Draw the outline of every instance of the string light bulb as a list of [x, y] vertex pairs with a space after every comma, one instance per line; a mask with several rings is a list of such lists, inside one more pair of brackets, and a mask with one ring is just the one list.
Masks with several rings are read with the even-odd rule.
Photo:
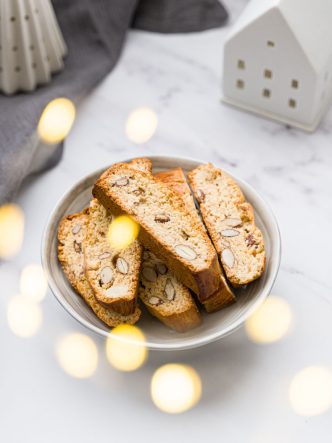
[[146, 360], [148, 353], [143, 332], [136, 326], [124, 324], [114, 328], [107, 339], [106, 344], [106, 355], [109, 362], [116, 369], [127, 372], [136, 370], [142, 366]]
[[96, 371], [98, 364], [98, 350], [94, 341], [87, 335], [79, 333], [71, 333], [61, 338], [56, 345], [56, 355], [59, 365], [66, 373], [75, 378], [83, 379], [91, 377]]
[[253, 315], [246, 320], [245, 329], [248, 336], [253, 342], [260, 344], [272, 343], [282, 339], [288, 333], [292, 320], [292, 313], [290, 307], [286, 301], [280, 297], [271, 295], [254, 313]]
[[15, 204], [10, 203], [0, 206], [0, 259], [10, 259], [19, 253], [22, 245], [24, 234], [24, 216], [23, 212], [20, 207]]
[[129, 114], [126, 125], [126, 134], [129, 140], [134, 143], [139, 144], [146, 143], [151, 139], [155, 132], [157, 128], [158, 122], [158, 118], [156, 113], [152, 109], [145, 107], [140, 108], [136, 109]]
[[190, 366], [178, 364], [167, 364], [157, 369], [153, 376], [151, 383], [151, 394], [153, 402], [158, 408], [164, 412], [172, 414], [181, 413], [191, 408], [197, 404], [201, 397], [202, 389], [201, 380], [197, 372]]
[[51, 101], [45, 108], [40, 118], [37, 129], [37, 133], [42, 141], [47, 144], [58, 144], [66, 138], [70, 131], [74, 122], [76, 114], [75, 106], [72, 101], [66, 98], [58, 98]]
[[41, 326], [42, 322], [42, 311], [40, 305], [33, 303], [25, 297], [19, 295], [12, 298], [9, 302], [7, 308], [7, 319], [9, 327], [13, 333], [19, 337], [25, 337], [25, 338], [34, 336], [39, 330]]
[[305, 368], [296, 374], [291, 381], [289, 389], [289, 400], [292, 408], [298, 415], [310, 417], [320, 415], [327, 411], [332, 405], [332, 370], [325, 367], [315, 366], [311, 366], [306, 368]]
[[22, 270], [20, 278], [20, 291], [22, 295], [26, 297], [35, 302], [39, 302], [43, 300], [46, 294], [47, 288], [47, 280], [43, 269], [40, 265], [32, 264], [27, 266]]
[[116, 218], [110, 224], [107, 237], [109, 242], [111, 246], [115, 249], [121, 250], [126, 248], [135, 241], [139, 233], [139, 225], [129, 216], [124, 215]]

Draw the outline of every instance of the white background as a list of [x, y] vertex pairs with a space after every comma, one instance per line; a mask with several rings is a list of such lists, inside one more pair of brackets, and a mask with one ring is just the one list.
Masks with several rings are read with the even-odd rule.
[[[318, 417], [306, 418], [298, 416], [291, 409], [288, 398], [289, 383], [296, 372], [309, 365], [332, 366], [331, 336], [332, 332], [331, 233], [332, 111], [328, 114], [317, 132], [311, 135], [228, 108], [220, 103], [222, 48], [227, 28], [197, 34], [179, 35], [160, 35], [131, 31], [121, 59], [116, 68], [94, 92], [79, 106], [76, 124], [66, 143], [64, 157], [57, 167], [25, 185], [17, 200], [26, 213], [26, 229], [23, 250], [14, 262], [0, 265], [0, 342], [1, 350], [0, 373], [0, 441], [5, 443], [20, 442], [52, 442], [130, 441], [168, 443], [174, 441], [209, 442], [331, 442], [331, 410]], [[98, 345], [100, 358], [98, 369], [92, 378], [84, 381], [72, 378], [59, 367], [54, 354], [55, 343], [64, 334], [75, 331], [89, 334], [65, 312], [49, 292], [43, 303], [43, 326], [36, 337], [28, 339], [17, 338], [9, 329], [6, 319], [6, 306], [9, 299], [18, 292], [18, 275], [24, 265], [39, 261], [41, 234], [50, 212], [63, 193], [84, 175], [120, 159], [144, 154], [188, 156], [217, 163], [249, 182], [271, 203], [280, 224], [283, 246], [281, 269], [273, 293], [287, 300], [293, 312], [293, 325], [287, 337], [275, 344], [260, 346], [248, 340], [243, 329], [217, 343], [195, 350], [173, 353], [151, 353], [145, 366], [136, 372], [127, 374], [116, 371], [106, 361], [103, 340], [91, 335]], [[157, 410], [150, 399], [149, 386], [153, 371], [166, 362], [183, 362], [192, 365], [202, 377], [203, 395], [197, 407], [181, 415], [170, 416]], [[152, 140], [142, 147], [135, 146], [126, 139], [124, 128], [128, 113], [139, 106], [151, 106], [159, 116], [158, 130]], [[234, 20], [246, 2], [227, 0]]]

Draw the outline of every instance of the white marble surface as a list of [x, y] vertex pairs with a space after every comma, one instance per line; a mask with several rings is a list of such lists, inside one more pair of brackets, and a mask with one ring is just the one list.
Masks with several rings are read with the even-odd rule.
[[[123, 55], [117, 67], [93, 93], [79, 106], [76, 124], [67, 142], [63, 160], [56, 168], [26, 185], [17, 199], [26, 213], [26, 231], [22, 252], [14, 261], [0, 266], [1, 294], [0, 329], [2, 360], [0, 367], [0, 441], [5, 442], [52, 442], [130, 441], [167, 443], [181, 441], [204, 442], [327, 442], [331, 441], [331, 410], [317, 417], [306, 418], [295, 415], [288, 402], [289, 381], [298, 370], [310, 365], [332, 366], [332, 329], [331, 238], [329, 229], [331, 224], [332, 110], [327, 116], [318, 131], [311, 135], [237, 111], [220, 104], [221, 52], [227, 28], [194, 35], [156, 35], [140, 32], [131, 32]], [[63, 192], [85, 174], [119, 159], [144, 154], [178, 155], [195, 157], [221, 165], [248, 181], [269, 200], [279, 221], [283, 240], [283, 255], [280, 273], [272, 292], [288, 300], [295, 318], [290, 332], [282, 341], [270, 345], [260, 346], [249, 341], [243, 329], [219, 342], [200, 349], [175, 353], [151, 353], [146, 365], [135, 373], [125, 374], [112, 369], [105, 360], [103, 342], [95, 337], [100, 353], [99, 369], [91, 379], [84, 381], [71, 378], [60, 369], [54, 355], [55, 341], [64, 334], [73, 331], [87, 332], [66, 313], [49, 292], [43, 303], [44, 324], [38, 335], [29, 339], [15, 337], [6, 323], [6, 303], [18, 290], [18, 273], [24, 265], [39, 261], [41, 233], [50, 212]], [[184, 362], [192, 365], [200, 374], [203, 382], [203, 397], [197, 407], [181, 415], [171, 416], [157, 410], [150, 400], [149, 383], [154, 370], [165, 362]], [[126, 139], [124, 127], [128, 113], [138, 106], [150, 106], [158, 112], [159, 126], [154, 138], [142, 147], [134, 146]], [[228, 1], [234, 19], [245, 4], [244, 0]]]

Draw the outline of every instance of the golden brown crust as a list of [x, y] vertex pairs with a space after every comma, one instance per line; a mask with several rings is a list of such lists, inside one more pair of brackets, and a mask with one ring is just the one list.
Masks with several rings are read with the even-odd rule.
[[152, 161], [146, 158], [140, 157], [141, 158], [136, 158], [129, 162], [128, 165], [136, 169], [143, 171], [147, 173], [152, 173]]
[[204, 307], [207, 312], [210, 313], [216, 312], [236, 302], [236, 298], [234, 294], [229, 287], [224, 277], [220, 276], [225, 283], [222, 283], [220, 288], [216, 291], [217, 292], [208, 298], [203, 304]]
[[82, 244], [84, 240], [86, 232], [88, 220], [88, 209], [78, 213], [72, 214], [62, 219], [58, 228], [58, 257], [64, 272], [73, 288], [85, 301], [90, 307], [99, 319], [105, 323], [108, 327], [114, 327], [124, 323], [135, 324], [138, 320], [141, 313], [138, 307], [132, 315], [127, 316], [121, 315], [105, 308], [96, 301], [94, 294], [85, 276], [84, 267], [84, 261]]
[[151, 160], [148, 159], [143, 157], [137, 157], [127, 163], [119, 162], [121, 163], [113, 163], [112, 167], [125, 164], [128, 166], [146, 173], [152, 173], [152, 164]]
[[234, 287], [248, 284], [261, 276], [265, 268], [265, 253], [263, 235], [255, 224], [253, 207], [245, 199], [241, 190], [237, 183], [223, 171], [216, 168], [211, 164], [205, 164], [199, 166], [188, 174], [190, 184], [200, 205], [200, 209], [206, 226], [223, 265], [227, 277]]
[[165, 264], [150, 251], [145, 250], [143, 254], [143, 260], [141, 274], [141, 285], [139, 291], [140, 298], [151, 314], [155, 316], [167, 326], [180, 332], [184, 332], [194, 328], [201, 322], [199, 313], [189, 289], [179, 282], [174, 275], [170, 272]]
[[[125, 212], [141, 225], [139, 237], [144, 246], [153, 251], [165, 261], [168, 267], [172, 270], [176, 277], [195, 292], [201, 301], [205, 300], [219, 288], [219, 266], [216, 254], [212, 246], [206, 246], [207, 235], [198, 221], [193, 221], [181, 198], [166, 186], [156, 180], [149, 174], [139, 171], [135, 171], [123, 163], [107, 169], [96, 183], [93, 189], [93, 194], [107, 209], [116, 214]], [[175, 251], [175, 247], [166, 235], [157, 235], [153, 222], [150, 217], [143, 216], [140, 212], [148, 210], [144, 204], [144, 198], [138, 196], [132, 192], [140, 189], [144, 193], [148, 192], [153, 205], [161, 212], [170, 212], [174, 223], [178, 221], [185, 226], [188, 236], [197, 249], [195, 262], [180, 257]], [[128, 178], [126, 186], [118, 186], [115, 182], [122, 178]], [[181, 242], [186, 244], [186, 239]]]
[[[135, 311], [139, 281], [139, 275], [142, 251], [142, 247], [137, 240], [123, 250], [119, 251], [113, 249], [107, 238], [109, 226], [112, 220], [112, 215], [107, 213], [105, 209], [96, 199], [91, 199], [89, 211], [89, 217], [87, 225], [87, 233], [84, 242], [85, 273], [88, 281], [94, 292], [95, 296], [99, 303], [123, 315], [127, 315], [131, 314]], [[112, 291], [123, 288], [123, 292], [116, 295], [110, 295], [108, 291]], [[118, 263], [124, 263], [125, 267], [119, 268]]]
[[189, 308], [182, 312], [175, 312], [168, 316], [162, 315], [158, 309], [150, 305], [145, 305], [151, 314], [157, 318], [163, 323], [170, 328], [178, 332], [183, 333], [195, 328], [199, 326], [202, 322], [201, 317], [197, 308], [193, 303]]
[[[196, 207], [188, 185], [186, 179], [185, 175], [182, 168], [178, 167], [173, 169], [157, 172], [159, 173], [154, 174], [154, 177], [168, 186], [176, 193], [180, 196], [189, 211], [193, 213], [196, 212]], [[198, 215], [197, 219], [200, 224], [201, 220]]]
[[[86, 237], [84, 243], [85, 271], [87, 279], [95, 294], [96, 299], [103, 305], [122, 315], [131, 315], [136, 309], [140, 267], [141, 263], [142, 247], [138, 241], [134, 242], [125, 249], [120, 251], [113, 249], [107, 238], [108, 230], [113, 217], [95, 198], [90, 202], [89, 217]], [[152, 162], [145, 158], [137, 158], [129, 162], [127, 166], [150, 173], [152, 170]], [[119, 292], [115, 295], [115, 290]], [[123, 264], [122, 268], [119, 265]]]
[[[187, 182], [185, 174], [181, 168], [176, 168], [171, 170], [159, 172], [154, 176], [159, 180], [172, 187], [172, 189], [180, 195], [192, 215], [192, 217], [197, 219], [198, 223], [203, 223], [199, 214], [197, 211], [191, 191]], [[228, 284], [224, 276], [222, 269], [220, 267], [219, 281], [220, 281], [218, 290], [202, 303], [208, 313], [215, 312], [235, 302], [236, 300], [235, 296]]]

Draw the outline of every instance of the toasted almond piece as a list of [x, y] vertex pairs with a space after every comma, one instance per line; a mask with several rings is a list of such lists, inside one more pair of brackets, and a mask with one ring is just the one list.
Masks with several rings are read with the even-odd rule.
[[245, 240], [248, 247], [257, 246], [255, 239], [252, 233], [251, 233], [249, 234], [248, 234]]
[[119, 256], [116, 262], [116, 267], [119, 272], [123, 274], [127, 274], [129, 269], [129, 266], [127, 262], [124, 258], [120, 257]]
[[137, 187], [139, 188], [132, 191], [134, 195], [145, 195], [145, 190], [143, 188], [139, 187]]
[[196, 252], [190, 247], [186, 245], [176, 245], [175, 248], [176, 253], [181, 257], [188, 260], [194, 260], [197, 256]]
[[227, 237], [234, 237], [239, 235], [241, 233], [237, 230], [233, 229], [226, 229], [222, 231], [221, 232], [222, 236]]
[[168, 270], [167, 266], [163, 263], [157, 263], [156, 266], [156, 268], [159, 274], [164, 275], [166, 274]]
[[[221, 247], [226, 248], [228, 248], [230, 245], [229, 241], [225, 240], [224, 238], [220, 238], [219, 242], [221, 246]], [[220, 234], [221, 236], [221, 233]]]
[[110, 297], [119, 297], [124, 296], [127, 294], [128, 290], [128, 286], [126, 285], [115, 285], [113, 286], [112, 286], [105, 291], [106, 295]]
[[75, 240], [74, 243], [74, 249], [76, 253], [81, 253], [82, 251], [82, 247], [81, 243], [80, 243]]
[[166, 296], [167, 300], [171, 301], [174, 300], [176, 293], [174, 286], [171, 279], [169, 278], [167, 278], [164, 290], [164, 292]]
[[189, 239], [189, 235], [188, 234], [185, 230], [181, 229], [180, 234], [183, 238], [183, 239], [187, 241]]
[[149, 298], [148, 302], [152, 305], [157, 306], [164, 303], [163, 300], [158, 297], [154, 296], [153, 296]]
[[199, 188], [196, 192], [196, 198], [199, 203], [202, 203], [205, 199], [205, 193], [200, 189]]
[[143, 255], [143, 260], [149, 260], [151, 257], [150, 252], [146, 250], [144, 250]]
[[110, 283], [113, 279], [113, 271], [111, 267], [109, 266], [104, 266], [106, 267], [102, 268], [101, 273], [100, 275], [102, 284], [106, 284]]
[[117, 186], [120, 187], [125, 186], [129, 184], [129, 179], [126, 177], [122, 177], [118, 179], [113, 183], [113, 186]]
[[155, 282], [157, 278], [157, 274], [154, 268], [150, 266], [144, 266], [142, 270], [142, 275], [147, 281], [151, 282]]
[[97, 270], [100, 264], [100, 260], [96, 258], [92, 259], [91, 258], [89, 265], [90, 269]]
[[81, 230], [81, 226], [79, 223], [75, 225], [72, 229], [72, 234], [75, 235]]
[[235, 262], [235, 258], [233, 253], [231, 249], [227, 248], [222, 251], [221, 256], [222, 261], [227, 267], [231, 268], [233, 267]]
[[168, 214], [163, 213], [155, 215], [155, 221], [161, 223], [165, 223], [170, 221], [170, 216]]
[[110, 257], [112, 255], [108, 252], [105, 252], [103, 253], [98, 256], [100, 260], [101, 259], [102, 260]]
[[150, 251], [149, 250], [150, 256], [150, 258], [154, 260], [157, 260], [157, 258], [155, 254]]
[[222, 221], [222, 224], [227, 226], [230, 227], [238, 227], [242, 225], [242, 220], [239, 218], [227, 218]]

